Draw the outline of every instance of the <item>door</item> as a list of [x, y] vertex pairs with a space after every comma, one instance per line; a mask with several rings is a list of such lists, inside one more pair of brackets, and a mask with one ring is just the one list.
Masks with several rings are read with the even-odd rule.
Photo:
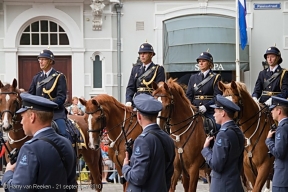
[[[18, 66], [19, 82], [18, 80], [19, 86], [17, 87], [25, 89], [27, 91], [29, 88], [32, 81], [32, 79], [35, 75], [41, 71], [37, 58], [37, 56], [19, 56], [18, 62]], [[61, 72], [66, 76], [67, 82], [67, 100], [70, 104], [72, 97], [72, 77], [71, 72], [72, 74], [71, 65], [71, 56], [55, 56], [55, 63], [53, 66], [54, 69]]]

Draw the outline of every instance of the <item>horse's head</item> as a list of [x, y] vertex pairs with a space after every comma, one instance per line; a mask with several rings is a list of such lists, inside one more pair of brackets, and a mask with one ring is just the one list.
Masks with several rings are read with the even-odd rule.
[[97, 150], [100, 146], [101, 137], [103, 130], [106, 126], [106, 117], [103, 109], [99, 103], [98, 101], [97, 103], [96, 97], [93, 98], [87, 101], [82, 99], [79, 99], [82, 104], [83, 105], [87, 108], [86, 109], [84, 117], [85, 120], [88, 124], [89, 144], [89, 148]]
[[158, 120], [157, 120], [160, 127], [165, 129], [167, 132], [167, 129], [169, 125], [174, 105], [173, 95], [172, 95], [170, 90], [168, 86], [165, 82], [160, 82], [157, 84], [153, 82], [152, 85], [154, 90], [152, 94], [152, 96], [156, 98], [162, 103], [163, 107], [162, 111], [160, 112], [159, 113]]
[[227, 97], [231, 100], [238, 105], [242, 105], [241, 97], [241, 93], [239, 89], [240, 83], [238, 87], [238, 84], [234, 81], [230, 82], [232, 83], [224, 84], [221, 80], [218, 85], [219, 89], [223, 92], [223, 96]]
[[4, 132], [7, 132], [11, 130], [16, 123], [20, 123], [21, 116], [16, 114], [15, 112], [21, 107], [21, 103], [20, 92], [16, 87], [17, 87], [17, 81], [15, 78], [12, 83], [12, 85], [8, 84], [4, 86], [0, 80], [0, 118], [1, 116], [0, 126]]

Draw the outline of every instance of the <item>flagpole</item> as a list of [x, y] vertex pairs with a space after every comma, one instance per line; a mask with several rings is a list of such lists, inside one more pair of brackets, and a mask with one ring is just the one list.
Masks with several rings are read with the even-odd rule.
[[239, 9], [238, 0], [234, 0], [236, 1], [236, 16], [235, 14], [236, 34], [235, 32], [236, 36], [236, 58], [235, 62], [236, 66], [236, 81], [239, 82], [240, 82], [240, 63], [239, 58], [240, 60], [239, 47]]

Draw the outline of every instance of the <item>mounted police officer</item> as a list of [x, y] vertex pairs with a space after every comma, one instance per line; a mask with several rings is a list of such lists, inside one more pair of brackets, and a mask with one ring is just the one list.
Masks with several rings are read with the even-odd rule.
[[[209, 106], [215, 109], [214, 118], [215, 116], [216, 123], [221, 124], [221, 127], [215, 139], [214, 137], [207, 137], [201, 152], [207, 163], [212, 170], [211, 175], [211, 181], [210, 192], [222, 192], [224, 191], [243, 192], [243, 189], [240, 178], [240, 174], [243, 167], [244, 136], [242, 132], [233, 120], [235, 113], [241, 109], [234, 103], [228, 99], [220, 95], [217, 95], [215, 105]], [[211, 140], [215, 140], [214, 145], [212, 149], [209, 147]]]
[[[220, 74], [216, 74], [211, 70], [214, 66], [213, 60], [213, 56], [208, 52], [202, 52], [198, 58], [196, 60], [199, 66], [200, 70], [200, 72], [196, 74], [191, 75], [186, 93], [186, 95], [190, 101], [193, 105], [199, 107], [199, 111], [206, 117], [215, 121], [213, 116], [214, 112], [214, 110], [208, 106], [215, 104], [215, 96], [218, 94], [222, 94], [218, 87], [218, 83], [221, 79], [221, 78]], [[220, 126], [218, 126], [219, 130]]]
[[265, 55], [264, 53], [264, 57], [269, 66], [269, 68], [264, 70], [259, 73], [258, 78], [255, 85], [254, 91], [252, 95], [253, 99], [257, 102], [264, 103], [269, 106], [271, 105], [271, 96], [275, 96], [283, 98], [287, 98], [288, 96], [288, 75], [285, 69], [282, 69], [280, 65], [282, 62], [281, 53], [277, 47], [273, 46], [267, 49]]
[[57, 108], [57, 104], [45, 98], [39, 96], [31, 95], [27, 93], [21, 93], [20, 96], [22, 99], [22, 107], [16, 113], [21, 114], [22, 118], [21, 124], [26, 135], [34, 137], [32, 139], [24, 143], [20, 150], [16, 163], [12, 164], [8, 163], [2, 180], [4, 184], [5, 191], [57, 191], [68, 192], [77, 191], [76, 174], [76, 156], [71, 144], [70, 141], [57, 134], [51, 127], [51, 123], [53, 116], [53, 111]]
[[55, 63], [54, 58], [54, 54], [50, 50], [44, 49], [38, 56], [38, 60], [42, 71], [35, 75], [32, 80], [28, 93], [46, 98], [58, 104], [58, 108], [54, 111], [54, 115], [53, 119], [58, 126], [59, 132], [63, 137], [69, 138], [69, 135], [66, 130], [66, 123], [67, 117], [66, 110], [64, 106], [65, 100], [66, 100], [67, 88], [66, 78], [64, 74], [54, 69], [53, 66]]
[[137, 119], [144, 131], [136, 139], [133, 148], [131, 159], [129, 164], [129, 156], [127, 151], [125, 160], [124, 158], [122, 172], [128, 183], [127, 191], [140, 192], [168, 192], [171, 184], [171, 179], [174, 169], [173, 164], [175, 155], [174, 142], [167, 133], [160, 129], [159, 125], [156, 124], [157, 113], [162, 110], [162, 104], [150, 95], [146, 94], [140, 94], [134, 97], [134, 103], [137, 110]]
[[131, 73], [126, 90], [126, 106], [130, 106], [132, 105], [132, 101], [135, 94], [143, 93], [150, 94], [153, 92], [153, 88], [151, 86], [152, 82], [154, 82], [158, 83], [162, 81], [164, 82], [165, 80], [165, 72], [163, 67], [159, 65], [152, 62], [152, 58], [155, 54], [154, 50], [151, 44], [147, 43], [142, 43], [144, 44], [141, 44], [138, 52], [140, 59], [142, 63], [134, 66], [132, 69]]
[[[274, 174], [272, 184], [272, 192], [283, 192], [288, 191], [288, 176], [287, 178], [288, 170], [288, 153], [287, 155], [288, 141], [288, 100], [280, 97], [272, 96], [272, 105], [268, 108], [270, 108], [272, 114], [273, 120], [278, 121], [278, 126], [276, 130], [270, 130], [268, 134], [265, 142], [271, 154], [275, 157], [274, 168]], [[274, 133], [276, 135], [273, 137]]]

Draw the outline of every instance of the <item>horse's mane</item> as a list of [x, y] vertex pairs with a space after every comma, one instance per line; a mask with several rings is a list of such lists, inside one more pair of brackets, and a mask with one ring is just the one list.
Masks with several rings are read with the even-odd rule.
[[170, 88], [173, 93], [173, 96], [176, 91], [183, 100], [185, 102], [189, 105], [191, 104], [188, 98], [187, 98], [185, 93], [182, 87], [178, 84], [176, 80], [178, 79], [174, 79], [170, 78], [167, 82], [168, 87]]
[[132, 108], [131, 107], [127, 107], [115, 99], [114, 97], [107, 94], [102, 94], [98, 95], [92, 98], [94, 99], [101, 105], [105, 105], [105, 103], [108, 104], [106, 103], [111, 103], [115, 105], [120, 108], [125, 109], [126, 107], [126, 110], [130, 112], [131, 110], [132, 112]]

